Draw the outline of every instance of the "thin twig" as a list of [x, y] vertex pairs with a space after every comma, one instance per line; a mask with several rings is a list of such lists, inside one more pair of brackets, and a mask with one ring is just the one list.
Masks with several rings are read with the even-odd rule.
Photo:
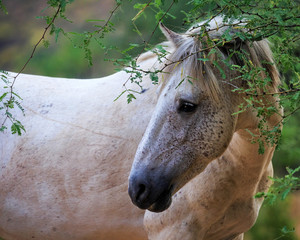
[[261, 94], [258, 94], [246, 93], [246, 95], [258, 97], [260, 96], [271, 95], [271, 96], [278, 95], [288, 94], [290, 93], [299, 92], [300, 90], [300, 89], [289, 89], [291, 90], [277, 92], [271, 93], [265, 93], [265, 92]]
[[[45, 39], [45, 36], [48, 30], [52, 25], [57, 17], [61, 9], [61, 5], [59, 5], [57, 10], [54, 15], [51, 21], [44, 30], [44, 31], [41, 38], [39, 40], [34, 46], [30, 56], [25, 63], [21, 69], [17, 74], [17, 75], [13, 77], [13, 80], [10, 86], [9, 87], [10, 91], [9, 92], [9, 97], [8, 102], [11, 102], [13, 98], [13, 88], [18, 77], [24, 70], [27, 66], [30, 61], [33, 57], [35, 53], [37, 48], [42, 41], [43, 40]], [[4, 126], [8, 118], [11, 118], [6, 114], [6, 116], [1, 126], [2, 127]], [[6, 113], [7, 113], [9, 108], [9, 106], [7, 103], [6, 109]]]
[[117, 4], [113, 10], [111, 11], [109, 16], [105, 23], [102, 27], [95, 31], [96, 35], [97, 34], [104, 30], [108, 25], [110, 21], [114, 14], [121, 5], [122, 4]]
[[298, 107], [291, 112], [283, 116], [283, 118], [286, 118], [292, 115], [296, 112], [300, 110], [300, 106]]
[[[137, 58], [138, 59], [144, 51], [149, 44], [149, 43], [153, 36], [159, 25], [159, 21], [160, 23], [161, 21], [171, 9], [175, 2], [174, 0], [172, 2], [166, 11], [158, 21], [158, 22], [155, 27], [147, 41], [144, 42], [144, 45], [142, 49], [138, 55]], [[123, 84], [124, 88], [125, 86], [131, 78], [132, 76], [132, 72], [131, 74], [128, 78]], [[150, 4], [150, 3], [152, 0], [148, 3]]]

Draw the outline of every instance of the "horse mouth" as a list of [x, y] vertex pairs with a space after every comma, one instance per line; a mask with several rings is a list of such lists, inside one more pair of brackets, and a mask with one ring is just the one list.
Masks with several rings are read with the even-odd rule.
[[171, 188], [161, 194], [159, 197], [147, 210], [157, 213], [162, 212], [169, 208], [172, 202], [172, 188], [174, 187], [171, 187]]
[[140, 180], [135, 177], [131, 177], [129, 180], [128, 193], [130, 197], [133, 204], [139, 208], [144, 210], [148, 210], [152, 212], [160, 212], [164, 211], [169, 208], [172, 202], [172, 197], [174, 189], [174, 185], [169, 182], [165, 180], [159, 181], [155, 184], [149, 184], [149, 181], [144, 180]]

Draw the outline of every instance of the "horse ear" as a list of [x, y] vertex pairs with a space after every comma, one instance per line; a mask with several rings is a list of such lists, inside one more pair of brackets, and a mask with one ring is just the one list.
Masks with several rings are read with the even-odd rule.
[[166, 27], [165, 25], [160, 22], [160, 28], [163, 34], [165, 35], [168, 40], [172, 42], [175, 46], [175, 47], [179, 47], [183, 41], [183, 36], [179, 34], [174, 32]]

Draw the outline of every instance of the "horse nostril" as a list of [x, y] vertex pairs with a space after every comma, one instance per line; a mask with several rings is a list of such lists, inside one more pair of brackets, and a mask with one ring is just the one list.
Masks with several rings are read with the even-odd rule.
[[138, 186], [138, 190], [136, 196], [136, 202], [138, 202], [143, 201], [143, 197], [146, 197], [142, 195], [145, 195], [146, 190], [146, 186], [143, 184], [139, 184]]
[[132, 202], [140, 208], [145, 209], [149, 207], [150, 205], [149, 198], [151, 193], [150, 192], [151, 187], [146, 183], [148, 182], [144, 180], [146, 179], [139, 179], [136, 177], [132, 177], [130, 180], [129, 187], [128, 191]]

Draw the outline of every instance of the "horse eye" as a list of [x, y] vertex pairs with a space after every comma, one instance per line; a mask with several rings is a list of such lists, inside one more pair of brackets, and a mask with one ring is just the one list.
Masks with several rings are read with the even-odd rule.
[[191, 113], [195, 111], [198, 105], [188, 102], [184, 101], [182, 102], [181, 102], [178, 108], [179, 113], [180, 112]]

